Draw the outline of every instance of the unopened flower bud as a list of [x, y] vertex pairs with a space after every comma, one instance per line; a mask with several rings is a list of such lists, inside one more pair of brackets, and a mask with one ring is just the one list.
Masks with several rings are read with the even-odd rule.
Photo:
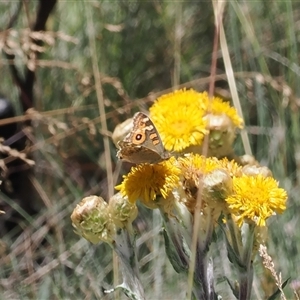
[[247, 165], [242, 168], [242, 172], [246, 175], [253, 176], [259, 175], [259, 174], [263, 176], [264, 177], [272, 177], [272, 173], [271, 170], [266, 167], [265, 166], [261, 167], [254, 165]]
[[222, 169], [217, 169], [206, 175], [203, 179], [203, 188], [202, 192], [203, 198], [207, 204], [210, 208], [215, 210], [216, 214], [215, 217], [218, 218], [221, 212], [227, 209], [226, 203], [225, 201], [226, 197], [232, 193], [233, 187], [232, 179], [229, 173]]
[[239, 164], [243, 166], [248, 165], [254, 165], [259, 166], [259, 162], [256, 160], [254, 156], [247, 154], [240, 156], [239, 159]]
[[114, 130], [112, 135], [112, 139], [115, 145], [118, 147], [118, 142], [124, 139], [127, 134], [131, 131], [132, 127], [132, 118], [130, 118], [120, 124], [117, 125]]
[[107, 204], [101, 197], [95, 196], [90, 196], [85, 198], [77, 205], [72, 214], [71, 217], [72, 222], [77, 234], [78, 234], [94, 244], [96, 244], [102, 241], [109, 243], [112, 243], [114, 239], [115, 227], [110, 218]]
[[121, 193], [117, 193], [112, 197], [110, 198], [109, 205], [109, 210], [111, 217], [111, 218], [114, 223], [118, 228], [131, 227], [132, 222], [136, 219], [138, 212], [138, 211], [137, 207], [135, 203], [130, 203], [127, 196], [123, 197]]
[[207, 122], [207, 128], [209, 131], [209, 147], [208, 152], [209, 150], [208, 156], [222, 157], [229, 156], [233, 151], [232, 146], [236, 136], [235, 131], [235, 126], [230, 118], [226, 114], [218, 115], [208, 114], [204, 117]]

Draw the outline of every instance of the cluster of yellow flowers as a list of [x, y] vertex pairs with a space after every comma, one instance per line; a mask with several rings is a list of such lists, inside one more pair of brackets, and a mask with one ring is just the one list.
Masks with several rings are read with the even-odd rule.
[[[123, 274], [124, 280], [122, 287], [127, 289], [126, 295], [133, 295], [131, 299], [144, 299], [143, 288], [138, 277], [137, 259], [134, 250], [132, 224], [138, 213], [137, 200], [150, 209], [159, 209], [162, 217], [166, 234], [164, 236], [168, 258], [176, 271], [186, 273], [190, 266], [192, 250], [197, 254], [195, 265], [204, 267], [194, 269], [194, 296], [198, 299], [206, 299], [212, 294], [213, 278], [209, 266], [208, 251], [213, 238], [214, 229], [219, 225], [224, 233], [229, 258], [232, 264], [236, 266], [239, 273], [239, 288], [235, 289], [235, 294], [239, 294], [241, 299], [250, 299], [253, 275], [252, 266], [259, 244], [264, 243], [267, 219], [271, 216], [286, 210], [287, 192], [279, 186], [268, 168], [260, 166], [254, 158], [246, 155], [238, 157], [234, 154], [233, 145], [237, 129], [243, 128], [243, 121], [233, 107], [218, 97], [210, 98], [206, 92], [200, 93], [193, 90], [182, 89], [158, 98], [150, 109], [151, 122], [147, 116], [142, 113], [137, 114], [133, 119], [119, 125], [113, 135], [113, 140], [117, 140], [120, 148], [117, 157], [130, 162], [141, 162], [131, 168], [130, 172], [123, 176], [123, 181], [115, 187], [118, 192], [107, 202], [97, 196], [85, 197], [72, 213], [71, 219], [77, 233], [94, 244], [103, 241], [107, 243], [116, 251], [124, 268]], [[158, 151], [151, 150], [159, 143]], [[196, 239], [196, 250], [191, 248]], [[142, 161], [141, 154], [148, 158]], [[155, 160], [150, 159], [155, 154]]]
[[[72, 220], [77, 232], [93, 242], [100, 240], [110, 242], [115, 232], [115, 227], [122, 227], [122, 222], [127, 225], [134, 220], [137, 214], [136, 201], [140, 201], [147, 207], [153, 209], [158, 208], [170, 216], [174, 216], [178, 204], [185, 206], [193, 217], [197, 206], [203, 218], [209, 214], [210, 220], [216, 224], [221, 215], [228, 216], [240, 227], [245, 223], [251, 223], [261, 227], [265, 226], [268, 218], [276, 213], [282, 213], [286, 207], [287, 194], [285, 190], [279, 187], [271, 172], [265, 167], [260, 167], [255, 160], [235, 157], [232, 147], [237, 129], [243, 128], [243, 121], [238, 115], [236, 110], [228, 103], [217, 97], [209, 98], [207, 92], [199, 93], [192, 89], [188, 90], [182, 89], [158, 98], [150, 109], [150, 116], [160, 136], [165, 148], [170, 154], [170, 158], [156, 164], [142, 163], [132, 167], [130, 171], [116, 188], [119, 192], [110, 200], [108, 206], [103, 199], [93, 196], [85, 198], [75, 210], [72, 216]], [[208, 152], [206, 157], [202, 156], [204, 139], [208, 135], [207, 144]], [[93, 224], [90, 229], [87, 225], [94, 222], [99, 225], [98, 230]], [[94, 206], [92, 214], [89, 210], [92, 202]], [[83, 218], [89, 211], [89, 220]], [[130, 128], [127, 121], [126, 130]], [[117, 209], [116, 203], [121, 203]]]
[[211, 295], [217, 295], [213, 290], [213, 279], [208, 254], [214, 231], [219, 225], [224, 233], [228, 255], [231, 263], [236, 266], [239, 273], [239, 283], [233, 292], [241, 299], [250, 299], [253, 276], [253, 261], [258, 249], [258, 245], [264, 242], [267, 229], [266, 224], [268, 218], [277, 213], [281, 213], [286, 209], [287, 193], [280, 187], [269, 169], [262, 166], [251, 156], [236, 157], [233, 147], [237, 129], [243, 128], [243, 121], [233, 107], [218, 97], [210, 98], [206, 92], [200, 93], [193, 90], [182, 89], [158, 98], [150, 109], [151, 122], [146, 114], [138, 113], [132, 120], [124, 122], [117, 127], [112, 137], [119, 147], [118, 157], [129, 162], [138, 162], [115, 188], [119, 191], [107, 202], [97, 195], [84, 198], [73, 211], [71, 219], [77, 233], [94, 244], [104, 241], [115, 250], [123, 267], [124, 282], [121, 286], [132, 299], [144, 299], [144, 291], [139, 279], [132, 227], [132, 223], [138, 214], [137, 200], [150, 209], [159, 209], [164, 225], [164, 236], [167, 255], [175, 270], [186, 274], [191, 265], [192, 252], [195, 256], [194, 283], [193, 295], [198, 299], [206, 299]]
[[[210, 134], [209, 151], [208, 156], [213, 156], [224, 157], [230, 154], [227, 149], [232, 149], [232, 143], [235, 137], [235, 128], [243, 128], [243, 120], [238, 115], [235, 109], [230, 106], [228, 102], [224, 102], [221, 98], [214, 97], [210, 100], [207, 92], [200, 93], [191, 89], [189, 90], [182, 89], [169, 94], [164, 95], [157, 99], [153, 106], [150, 109], [150, 116], [160, 134], [166, 150], [171, 151], [190, 153], [202, 153], [202, 143], [205, 135]], [[218, 148], [216, 153], [215, 148]]]
[[236, 163], [225, 158], [221, 160], [214, 158], [209, 158], [196, 154], [190, 154], [177, 159], [173, 157], [169, 160], [154, 165], [148, 164], [141, 164], [132, 168], [129, 174], [125, 176], [123, 182], [115, 188], [120, 191], [123, 196], [127, 196], [130, 202], [135, 203], [138, 199], [146, 206], [150, 208], [161, 208], [168, 207], [167, 213], [172, 214], [172, 208], [175, 204], [176, 199], [175, 194], [180, 193], [179, 201], [185, 204], [189, 210], [193, 215], [199, 196], [201, 199], [201, 209], [207, 206], [218, 211], [214, 216], [216, 222], [222, 213], [230, 213], [234, 215], [239, 227], [245, 222], [253, 222], [258, 226], [265, 226], [266, 219], [275, 213], [282, 213], [286, 207], [287, 194], [284, 189], [278, 187], [278, 182], [273, 178], [260, 173], [260, 168], [257, 168], [259, 174], [244, 174], [241, 167]]
[[[214, 210], [214, 216], [215, 222], [223, 214], [232, 214], [240, 227], [244, 222], [253, 222], [258, 226], [265, 226], [267, 219], [275, 213], [282, 213], [286, 207], [287, 194], [271, 176], [271, 172], [265, 172], [266, 168], [253, 165], [254, 171], [246, 172], [246, 168], [231, 160], [222, 157], [229, 157], [233, 154], [232, 146], [235, 136], [236, 128], [243, 128], [243, 121], [238, 115], [235, 109], [218, 97], [214, 97], [210, 100], [206, 92], [200, 93], [193, 90], [182, 89], [160, 97], [150, 109], [150, 115], [160, 135], [166, 149], [174, 154], [169, 160], [154, 164], [140, 164], [132, 168], [128, 175], [124, 176], [124, 181], [115, 188], [132, 203], [140, 200], [146, 207], [165, 209], [167, 213], [172, 214], [172, 209], [177, 200], [185, 205], [193, 215], [197, 202], [201, 203], [201, 213], [205, 213], [205, 208], [209, 207]], [[204, 136], [209, 133], [210, 138], [208, 144], [209, 154], [214, 153], [214, 157], [205, 157], [198, 154], [202, 149]], [[179, 193], [180, 197], [176, 197]]]

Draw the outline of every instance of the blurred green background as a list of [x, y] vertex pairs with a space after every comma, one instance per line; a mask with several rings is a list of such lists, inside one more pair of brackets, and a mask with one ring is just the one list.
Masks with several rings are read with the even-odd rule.
[[[212, 1], [50, 1], [46, 4], [41, 1], [0, 2], [0, 70], [1, 78], [0, 93], [11, 101], [17, 116], [29, 116], [17, 119], [18, 131], [25, 128], [27, 154], [36, 163], [33, 168], [24, 170], [24, 164], [13, 165], [9, 180], [5, 180], [0, 199], [1, 209], [7, 211], [0, 222], [0, 299], [114, 299], [115, 295], [104, 295], [103, 290], [113, 286], [112, 252], [106, 244], [94, 246], [76, 236], [73, 232], [69, 214], [84, 196], [95, 194], [108, 199], [110, 187], [120, 182], [121, 176], [129, 169], [117, 162], [115, 145], [109, 139], [109, 148], [104, 142], [118, 124], [140, 110], [146, 110], [157, 97], [177, 87], [191, 87], [199, 91], [208, 90], [215, 29]], [[272, 170], [274, 176], [289, 193], [287, 209], [283, 215], [275, 216], [269, 220], [268, 250], [274, 261], [277, 272], [281, 272], [283, 280], [291, 279], [284, 290], [288, 299], [295, 297], [292, 288], [300, 284], [299, 201], [300, 128], [299, 123], [300, 87], [299, 83], [300, 1], [227, 1], [223, 21], [232, 64], [247, 131], [253, 153], [258, 161]], [[175, 273], [165, 256], [158, 214], [142, 208], [136, 223], [139, 232], [137, 242], [142, 278], [148, 299], [185, 299], [186, 279]], [[222, 276], [235, 277], [226, 258], [225, 243], [212, 244], [216, 258], [215, 267], [216, 290], [228, 300], [233, 297]], [[268, 271], [264, 270], [259, 257], [255, 264], [253, 299], [266, 299], [276, 288]], [[216, 93], [226, 99], [231, 99], [221, 50], [217, 51], [217, 64]], [[49, 16], [44, 19], [45, 31], [39, 35], [33, 35], [32, 30], [48, 9]], [[33, 74], [32, 95], [26, 99], [26, 84]], [[240, 155], [245, 153], [239, 136], [236, 142], [236, 152]], [[110, 156], [111, 167], [105, 157], [105, 152]], [[10, 153], [4, 157], [4, 164], [11, 157]], [[108, 174], [112, 175], [113, 183], [107, 181]], [[0, 120], [1, 127], [7, 124]]]

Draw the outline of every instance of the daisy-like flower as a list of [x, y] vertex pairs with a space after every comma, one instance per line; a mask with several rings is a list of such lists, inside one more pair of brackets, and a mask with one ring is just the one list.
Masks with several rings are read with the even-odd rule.
[[[234, 125], [235, 127], [239, 128], [243, 128], [243, 124], [244, 124], [243, 120], [238, 114], [235, 108], [233, 107], [227, 102], [218, 97], [213, 97], [210, 102], [207, 100], [207, 111], [209, 114], [221, 116], [222, 115], [226, 115], [231, 121]], [[203, 99], [209, 99], [207, 92], [203, 92]]]
[[201, 145], [205, 134], [207, 133], [205, 120], [203, 118], [206, 106], [206, 99], [203, 99], [203, 94], [195, 91], [191, 89], [191, 90], [182, 89], [159, 97], [150, 109], [150, 116], [160, 134], [164, 145], [167, 150], [180, 152], [190, 146]]
[[227, 171], [229, 173], [231, 177], [235, 176], [236, 177], [240, 177], [242, 174], [242, 166], [241, 166], [233, 160], [230, 160], [230, 161], [226, 158], [222, 158], [224, 159], [219, 160], [220, 167]]
[[194, 154], [193, 153], [186, 155], [183, 157], [178, 158], [178, 162], [183, 174], [184, 178], [187, 179], [192, 179], [196, 182], [199, 178], [199, 172], [201, 172], [201, 174], [207, 174], [219, 167], [219, 160], [215, 158], [208, 158], [204, 156], [198, 154]]
[[273, 177], [265, 177], [260, 174], [256, 176], [243, 175], [242, 177], [233, 177], [233, 194], [225, 199], [231, 212], [234, 216], [237, 223], [240, 227], [245, 222], [253, 222], [258, 226], [265, 226], [267, 217], [268, 218], [276, 213], [282, 213], [286, 208], [287, 192], [283, 189], [278, 187], [278, 183]]
[[179, 185], [179, 179], [180, 169], [176, 165], [176, 159], [172, 156], [169, 160], [156, 164], [140, 164], [132, 168], [128, 175], [123, 176], [124, 180], [121, 184], [115, 187], [118, 190], [120, 190], [121, 194], [128, 197], [129, 202], [133, 203], [139, 200], [146, 206], [150, 208], [157, 208], [159, 204], [155, 200], [161, 199], [166, 200], [173, 189]]

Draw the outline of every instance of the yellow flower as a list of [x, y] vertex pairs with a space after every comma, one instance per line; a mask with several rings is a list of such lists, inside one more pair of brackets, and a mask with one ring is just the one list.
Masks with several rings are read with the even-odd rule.
[[278, 187], [278, 184], [274, 178], [270, 177], [265, 177], [260, 174], [256, 176], [250, 176], [244, 175], [241, 177], [233, 177], [233, 194], [226, 199], [227, 204], [233, 215], [235, 215], [235, 219], [238, 225], [241, 226], [243, 222], [253, 222], [260, 226], [265, 226], [267, 219], [275, 213], [282, 213], [286, 208], [287, 192], [283, 189]]
[[127, 196], [129, 201], [132, 203], [139, 199], [142, 202], [147, 206], [153, 208], [155, 207], [155, 201], [157, 197], [162, 196], [163, 199], [167, 199], [168, 196], [173, 189], [179, 185], [179, 175], [180, 171], [176, 164], [176, 160], [173, 156], [168, 160], [162, 162], [158, 164], [141, 164], [133, 167], [128, 175], [123, 176], [124, 180], [121, 184], [115, 187], [116, 189], [120, 191], [123, 196]]
[[178, 160], [179, 165], [182, 171], [184, 178], [188, 179], [192, 179], [196, 181], [200, 172], [202, 174], [207, 174], [219, 167], [220, 167], [218, 159], [211, 157], [213, 158], [208, 158], [204, 156], [198, 154], [194, 154], [193, 153], [189, 154], [184, 156], [185, 157], [180, 157]]
[[[213, 97], [211, 103], [207, 102], [208, 108], [208, 113], [215, 115], [225, 115], [230, 118], [230, 119], [235, 126], [239, 128], [243, 128], [243, 124], [244, 124], [243, 120], [238, 114], [235, 108], [231, 106], [228, 102], [223, 101], [221, 98], [217, 97]], [[208, 99], [208, 95], [207, 92], [203, 92], [203, 97]]]
[[[218, 136], [211, 147], [219, 147], [225, 143], [224, 149], [218, 150], [222, 152], [219, 156], [225, 156], [232, 146], [235, 136], [234, 128], [243, 128], [243, 120], [239, 116], [235, 108], [230, 106], [230, 104], [217, 97], [210, 99], [207, 92], [199, 93], [192, 89], [189, 90], [183, 89], [159, 97], [150, 109], [150, 114], [152, 119], [156, 126], [165, 147], [169, 151], [174, 151], [181, 152], [187, 148], [201, 146], [205, 135], [210, 131], [216, 131], [221, 137]], [[224, 135], [223, 139], [219, 140]]]
[[159, 97], [150, 109], [151, 118], [161, 136], [165, 148], [169, 151], [175, 151], [179, 152], [190, 146], [197, 145], [201, 145], [205, 134], [207, 133], [206, 127], [206, 123], [203, 117], [206, 106], [206, 101], [203, 97], [202, 93], [199, 93], [193, 90], [188, 90], [182, 89]]
[[224, 169], [229, 173], [231, 177], [235, 176], [236, 177], [240, 177], [242, 174], [242, 166], [241, 166], [233, 160], [230, 161], [226, 158], [224, 158], [219, 161], [220, 167]]

